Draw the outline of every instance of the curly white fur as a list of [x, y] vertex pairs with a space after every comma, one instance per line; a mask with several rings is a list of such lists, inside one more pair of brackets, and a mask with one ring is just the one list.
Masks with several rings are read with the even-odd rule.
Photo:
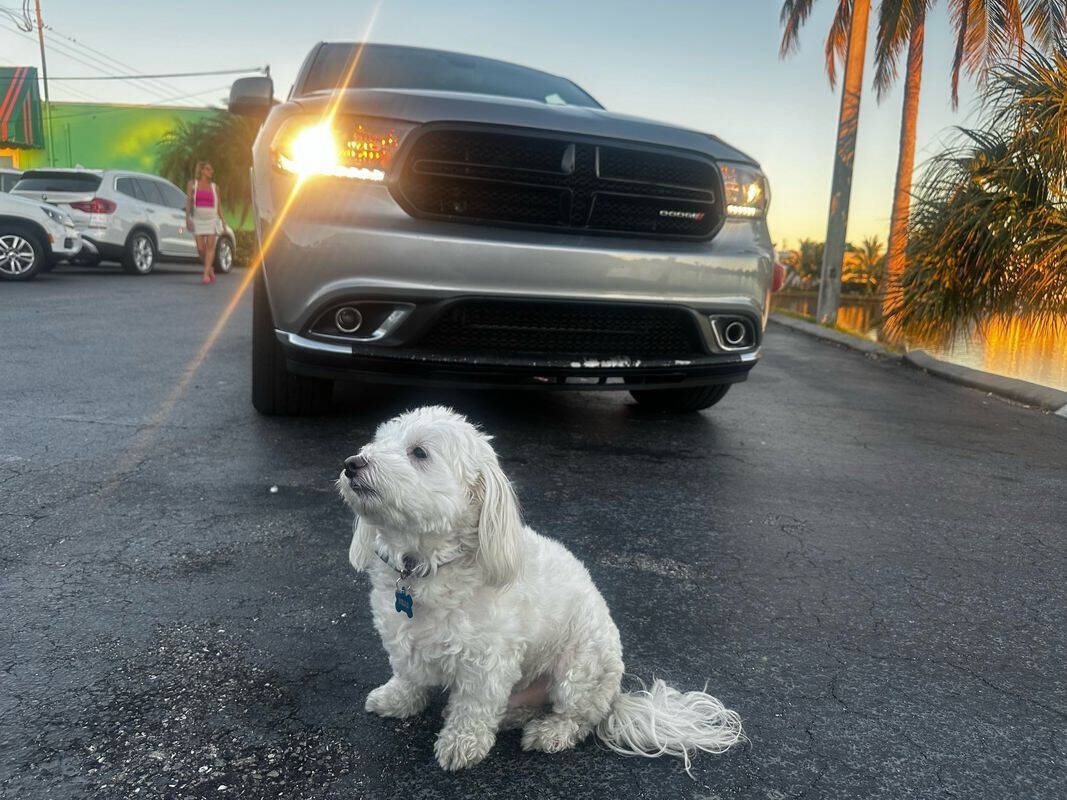
[[[360, 453], [366, 463], [352, 475], [341, 472], [337, 488], [357, 517], [348, 557], [357, 570], [370, 572], [372, 617], [389, 657], [393, 677], [368, 695], [365, 709], [384, 716], [405, 717], [423, 712], [435, 686], [449, 689], [444, 724], [434, 747], [438, 762], [446, 770], [462, 769], [485, 759], [500, 729], [521, 726], [523, 749], [556, 752], [573, 747], [593, 732], [615, 752], [646, 756], [673, 755], [683, 759], [688, 771], [693, 751], [722, 752], [742, 738], [740, 717], [705, 692], [681, 693], [657, 679], [649, 690], [623, 694], [620, 689], [624, 668], [619, 635], [606, 604], [582, 563], [559, 543], [523, 526], [515, 493], [499, 465], [489, 437], [449, 409], [432, 406], [411, 411], [383, 424]], [[398, 565], [413, 557], [420, 567], [407, 582], [415, 604], [413, 619], [394, 610], [397, 573], [375, 553]]]

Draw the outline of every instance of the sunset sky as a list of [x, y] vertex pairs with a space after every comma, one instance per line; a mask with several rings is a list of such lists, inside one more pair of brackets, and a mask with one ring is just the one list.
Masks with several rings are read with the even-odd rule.
[[[712, 132], [760, 160], [772, 187], [771, 231], [781, 245], [792, 246], [801, 237], [823, 239], [840, 93], [829, 89], [821, 52], [834, 0], [818, 2], [797, 55], [778, 60], [780, 0], [664, 0], [654, 3], [625, 0], [509, 2], [406, 0], [310, 0], [297, 4], [245, 0], [164, 2], [41, 0], [45, 21], [56, 30], [47, 32], [49, 73], [57, 78], [101, 74], [71, 55], [115, 73], [167, 73], [270, 65], [278, 94], [284, 97], [306, 52], [317, 40], [367, 40], [443, 48], [509, 60], [571, 77], [609, 108]], [[902, 96], [899, 87], [879, 106], [871, 89], [864, 95], [849, 236], [855, 242], [869, 235], [886, 236], [894, 176]], [[954, 126], [972, 118], [973, 85], [964, 86], [960, 113], [949, 108], [949, 65], [953, 46], [943, 3], [929, 21], [917, 161], [930, 157]], [[223, 102], [230, 77], [172, 78], [148, 91], [143, 84], [119, 81], [53, 82], [52, 99], [139, 103], [216, 104]], [[10, 20], [0, 17], [0, 65], [38, 65], [39, 55], [34, 35], [18, 33]], [[134, 69], [99, 60], [102, 53]]]

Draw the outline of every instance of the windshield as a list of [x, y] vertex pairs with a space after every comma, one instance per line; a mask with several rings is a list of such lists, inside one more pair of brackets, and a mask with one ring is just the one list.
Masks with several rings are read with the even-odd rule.
[[14, 191], [63, 192], [94, 192], [101, 184], [101, 176], [89, 173], [34, 170], [24, 173], [14, 188]]
[[[414, 89], [484, 94], [532, 100], [548, 104], [601, 108], [594, 99], [569, 80], [532, 69], [496, 60], [435, 50], [387, 45], [363, 45], [355, 71], [346, 86], [350, 88]], [[324, 45], [318, 52], [300, 90], [302, 94], [340, 86], [358, 44], [333, 43]]]

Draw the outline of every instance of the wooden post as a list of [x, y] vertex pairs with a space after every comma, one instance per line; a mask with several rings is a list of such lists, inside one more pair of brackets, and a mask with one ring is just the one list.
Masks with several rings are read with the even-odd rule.
[[35, 0], [37, 26], [41, 57], [43, 85], [43, 90], [45, 98], [45, 110], [48, 139], [49, 166], [55, 166], [55, 158], [53, 133], [46, 60], [43, 32], [43, 25], [40, 0]]

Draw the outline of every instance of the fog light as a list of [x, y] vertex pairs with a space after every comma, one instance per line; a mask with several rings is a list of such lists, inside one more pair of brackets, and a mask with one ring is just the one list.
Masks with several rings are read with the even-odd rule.
[[363, 320], [362, 314], [355, 308], [346, 306], [339, 309], [335, 314], [335, 324], [339, 331], [348, 334], [354, 333], [359, 329], [362, 324]]

